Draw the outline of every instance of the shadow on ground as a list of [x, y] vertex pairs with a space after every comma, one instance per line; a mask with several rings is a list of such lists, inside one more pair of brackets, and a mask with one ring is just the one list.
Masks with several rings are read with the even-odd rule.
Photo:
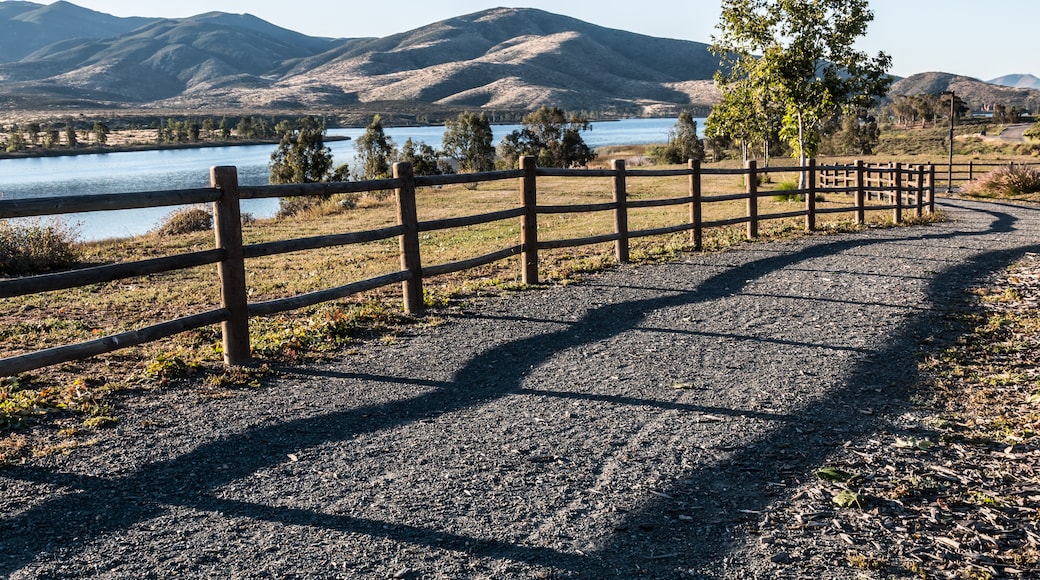
[[[217, 488], [282, 462], [288, 453], [417, 421], [434, 413], [447, 413], [522, 391], [523, 376], [564, 348], [601, 341], [638, 326], [650, 311], [733, 296], [758, 277], [833, 253], [894, 241], [857, 236], [811, 246], [787, 255], [762, 258], [711, 277], [689, 293], [601, 306], [565, 329], [505, 344], [473, 358], [449, 383], [417, 382], [435, 389], [421, 396], [387, 405], [363, 407], [255, 429], [239, 436], [212, 442], [172, 460], [154, 464], [126, 476], [113, 478], [63, 474], [27, 466], [0, 472], [0, 477], [30, 480], [71, 490], [0, 522], [0, 574], [6, 576], [59, 549], [74, 550], [106, 534], [127, 529], [156, 516], [172, 504], [283, 523], [318, 527], [444, 549], [458, 548], [479, 556], [507, 559], [593, 577], [674, 576], [677, 570], [706, 570], [723, 567], [735, 538], [734, 527], [746, 513], [762, 510], [776, 498], [764, 493], [766, 484], [785, 474], [795, 478], [816, 468], [842, 441], [866, 435], [862, 409], [898, 409], [907, 399], [906, 387], [914, 381], [920, 339], [934, 331], [935, 315], [927, 314], [910, 319], [885, 347], [848, 372], [847, 381], [826, 398], [795, 416], [767, 416], [778, 426], [745, 448], [736, 450], [725, 461], [686, 473], [689, 484], [675, 488], [627, 516], [629, 531], [618, 532], [614, 543], [595, 553], [581, 554], [454, 535], [421, 527], [389, 525], [385, 522], [215, 498]], [[985, 274], [1006, 266], [1037, 246], [982, 253], [935, 276], [930, 285], [928, 308], [958, 295]], [[907, 229], [907, 236], [939, 244], [986, 234], [1014, 231], [1015, 217], [992, 210], [992, 224], [984, 231], [918, 235], [921, 230]], [[669, 512], [676, 501], [700, 505], [695, 521], [681, 528], [661, 524], [660, 514]], [[662, 555], [659, 548], [677, 534], [695, 534], [701, 540], [697, 551]], [[783, 449], [773, 441], [801, 440], [798, 450]], [[686, 406], [685, 410], [727, 413], [725, 409]], [[620, 400], [624, 403], [662, 405], [658, 402]]]

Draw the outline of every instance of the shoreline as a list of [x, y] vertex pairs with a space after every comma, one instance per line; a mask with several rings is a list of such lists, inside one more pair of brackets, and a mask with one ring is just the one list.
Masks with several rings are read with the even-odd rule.
[[[280, 139], [266, 139], [235, 140], [225, 141], [208, 141], [192, 143], [173, 143], [169, 144], [151, 143], [145, 143], [122, 145], [94, 145], [74, 148], [32, 149], [15, 152], [0, 152], [0, 160], [60, 157], [132, 152], [233, 147], [264, 145], [279, 145]], [[325, 136], [324, 142], [345, 141], [350, 140], [350, 136]]]

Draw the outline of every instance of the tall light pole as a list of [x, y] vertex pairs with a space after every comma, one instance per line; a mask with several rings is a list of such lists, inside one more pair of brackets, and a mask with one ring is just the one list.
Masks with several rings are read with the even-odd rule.
[[949, 153], [948, 176], [946, 194], [952, 194], [952, 168], [953, 162], [954, 128], [955, 102], [955, 91], [949, 90], [941, 92], [941, 95], [950, 99], [949, 130]]

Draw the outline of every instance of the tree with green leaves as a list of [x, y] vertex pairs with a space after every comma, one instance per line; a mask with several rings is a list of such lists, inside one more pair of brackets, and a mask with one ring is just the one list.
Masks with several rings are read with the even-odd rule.
[[731, 87], [749, 92], [757, 99], [769, 98], [784, 110], [781, 134], [791, 145], [801, 164], [816, 153], [825, 121], [846, 106], [867, 107], [886, 93], [892, 79], [887, 73], [892, 58], [880, 51], [874, 58], [855, 48], [856, 41], [864, 35], [873, 17], [866, 0], [723, 0], [718, 37], [713, 38], [712, 51], [721, 58], [723, 72], [716, 78], [725, 95]]
[[78, 146], [77, 132], [74, 121], [71, 119], [67, 119], [65, 123], [65, 134], [68, 148], [74, 148]]
[[40, 122], [31, 122], [26, 125], [26, 131], [29, 141], [33, 147], [37, 147], [40, 142], [40, 133], [42, 129]]
[[23, 135], [19, 129], [15, 128], [10, 132], [6, 149], [10, 153], [26, 150], [27, 145]]
[[1025, 110], [1016, 106], [1009, 106], [1002, 104], [995, 104], [992, 118], [995, 123], [1017, 123], [1021, 122], [1022, 115], [1025, 113]]
[[421, 141], [417, 144], [413, 142], [411, 138], [408, 138], [403, 145], [397, 161], [410, 163], [413, 168], [413, 174], [417, 176], [430, 175], [439, 175], [443, 173], [439, 163], [439, 156], [436, 150], [431, 146]]
[[669, 131], [669, 140], [667, 145], [655, 152], [655, 157], [659, 158], [661, 162], [672, 164], [686, 163], [690, 160], [703, 161], [705, 153], [703, 142], [698, 135], [698, 123], [694, 120], [691, 111], [682, 111], [679, 115], [675, 127]]
[[[765, 165], [769, 164], [771, 142], [776, 139], [784, 112], [770, 97], [768, 92], [761, 91], [747, 78], [728, 78], [720, 71], [715, 74], [715, 82], [721, 87], [726, 87], [720, 102], [713, 107], [706, 122], [705, 135], [713, 144], [725, 143], [735, 143], [739, 146], [742, 162], [746, 164], [750, 158], [753, 147], [757, 144], [761, 144]], [[745, 65], [749, 67], [755, 64], [749, 60]]]
[[331, 149], [324, 144], [325, 127], [311, 115], [298, 119], [295, 125], [286, 121], [278, 124], [278, 128], [283, 132], [277, 149], [272, 153], [269, 165], [270, 174], [269, 181], [275, 184], [300, 183], [315, 183], [329, 180], [333, 174], [333, 161]]
[[[345, 164], [334, 169], [331, 150], [324, 142], [326, 127], [312, 115], [298, 119], [295, 124], [288, 121], [281, 121], [273, 129], [282, 135], [278, 147], [271, 156], [269, 181], [274, 184], [303, 183], [312, 183], [332, 181], [345, 181], [348, 169]], [[331, 196], [280, 198], [278, 215], [285, 216], [294, 215], [309, 208], [326, 202]]]
[[252, 139], [255, 133], [255, 129], [253, 119], [252, 117], [241, 117], [236, 126], [235, 132], [238, 138], [243, 139]]
[[876, 119], [869, 110], [861, 108], [846, 107], [842, 113], [834, 116], [825, 126], [826, 135], [821, 144], [821, 152], [826, 155], [872, 155], [879, 142], [880, 130]]
[[588, 147], [581, 136], [581, 132], [592, 129], [587, 117], [575, 113], [568, 116], [561, 108], [542, 106], [539, 110], [525, 115], [522, 120], [523, 128], [507, 135], [499, 145], [499, 154], [504, 166], [515, 167], [520, 156], [531, 155], [536, 156], [538, 164], [543, 167], [571, 168], [587, 166], [597, 155]]
[[48, 149], [57, 147], [60, 143], [60, 131], [56, 127], [50, 126], [45, 131], [43, 146]]
[[185, 121], [186, 136], [188, 141], [194, 143], [200, 141], [201, 131], [201, 127], [197, 120], [192, 120], [190, 121]]
[[202, 133], [208, 138], [212, 138], [216, 128], [216, 124], [212, 118], [207, 117], [202, 121], [201, 128]]
[[476, 114], [465, 112], [460, 114], [456, 120], [448, 120], [442, 142], [443, 151], [445, 155], [457, 161], [459, 172], [478, 172], [489, 171], [494, 168], [496, 153], [491, 125], [485, 113]]
[[847, 107], [842, 116], [842, 129], [838, 134], [843, 150], [846, 154], [865, 155], [872, 155], [878, 145], [880, 138], [880, 129], [876, 119], [867, 109]]
[[110, 131], [109, 127], [100, 120], [94, 122], [92, 129], [95, 141], [98, 145], [103, 145], [107, 143], [107, 138]]
[[391, 162], [397, 158], [397, 150], [392, 140], [385, 133], [380, 116], [376, 114], [363, 135], [357, 139], [356, 144], [358, 170], [357, 175], [358, 179], [376, 179], [387, 178], [391, 176]]

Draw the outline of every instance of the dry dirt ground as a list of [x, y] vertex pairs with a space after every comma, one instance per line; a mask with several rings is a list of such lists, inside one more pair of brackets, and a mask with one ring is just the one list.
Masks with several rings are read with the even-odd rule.
[[[218, 396], [191, 384], [126, 396], [117, 428], [98, 431], [96, 444], [0, 471], [0, 575], [15, 578], [819, 578], [914, 577], [906, 568], [876, 569], [849, 562], [847, 542], [865, 542], [827, 510], [790, 515], [817, 481], [816, 472], [850, 447], [929, 439], [931, 433], [912, 409], [911, 388], [918, 380], [919, 352], [955, 338], [948, 315], [966, 306], [966, 290], [1040, 246], [1040, 211], [1022, 206], [946, 201], [948, 222], [751, 244], [723, 253], [690, 255], [669, 263], [618, 268], [582, 284], [472, 299], [444, 315], [446, 323], [413, 329], [393, 341], [369, 343], [326, 365], [279, 369], [259, 389], [236, 389]], [[884, 534], [884, 521], [863, 533]]]

